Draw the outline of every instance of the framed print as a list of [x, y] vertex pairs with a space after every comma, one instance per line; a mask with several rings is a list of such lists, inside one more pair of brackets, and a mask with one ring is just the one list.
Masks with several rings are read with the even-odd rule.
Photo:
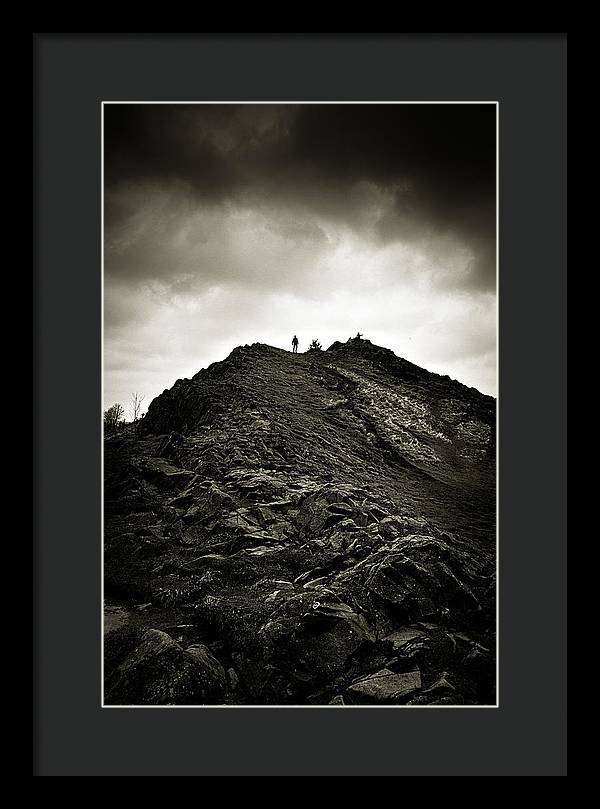
[[407, 706], [497, 706], [496, 546], [497, 103], [292, 103], [214, 104], [116, 103], [103, 102], [104, 252], [104, 706]]
[[310, 35], [36, 34], [37, 430], [37, 775], [565, 775], [562, 684], [564, 532], [563, 395], [565, 41], [563, 35]]

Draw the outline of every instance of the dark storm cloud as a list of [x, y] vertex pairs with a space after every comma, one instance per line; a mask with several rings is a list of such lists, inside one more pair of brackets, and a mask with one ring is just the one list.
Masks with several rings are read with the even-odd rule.
[[239, 187], [240, 179], [235, 161], [225, 157], [226, 144], [217, 145], [214, 135], [219, 132], [219, 123], [225, 124], [233, 111], [216, 105], [198, 107], [161, 105], [106, 105], [105, 110], [105, 180], [107, 190], [126, 182], [161, 184], [173, 182], [184, 184], [206, 199], [221, 199]]
[[258, 341], [287, 349], [292, 333], [297, 332], [303, 349], [314, 336], [326, 345], [360, 331], [372, 340], [421, 365], [494, 394], [496, 382], [495, 213], [495, 105], [203, 105], [105, 104], [104, 109], [104, 404], [127, 403], [133, 390], [143, 393], [148, 401], [173, 382], [225, 357], [235, 346]]
[[[365, 201], [375, 201], [376, 215], [369, 219], [369, 237], [379, 244], [420, 242], [451, 235], [472, 252], [467, 273], [456, 278], [456, 284], [477, 291], [495, 288], [495, 105], [105, 105], [105, 218], [108, 238], [135, 229], [140, 197], [148, 198], [159, 189], [161, 195], [176, 194], [180, 207], [187, 196], [208, 211], [224, 204], [307, 212], [358, 230], [364, 226]], [[160, 254], [147, 239], [138, 263], [143, 271], [160, 278]], [[299, 224], [280, 222], [275, 228], [313, 229], [318, 240], [317, 224], [299, 220]], [[118, 257], [131, 264], [131, 256], [123, 249], [107, 265], [107, 272], [122, 269]]]

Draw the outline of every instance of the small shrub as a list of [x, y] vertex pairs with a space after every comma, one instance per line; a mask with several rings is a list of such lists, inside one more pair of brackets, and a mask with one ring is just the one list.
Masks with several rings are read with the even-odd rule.
[[106, 434], [111, 434], [117, 432], [124, 422], [124, 409], [122, 405], [117, 402], [104, 412], [104, 428]]

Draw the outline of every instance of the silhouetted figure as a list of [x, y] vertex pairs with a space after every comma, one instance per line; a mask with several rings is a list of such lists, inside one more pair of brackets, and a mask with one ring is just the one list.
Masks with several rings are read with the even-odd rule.
[[297, 353], [299, 341], [296, 335], [295, 334], [292, 340], [292, 349], [293, 353]]
[[359, 341], [363, 335], [359, 332], [358, 331], [355, 339]]

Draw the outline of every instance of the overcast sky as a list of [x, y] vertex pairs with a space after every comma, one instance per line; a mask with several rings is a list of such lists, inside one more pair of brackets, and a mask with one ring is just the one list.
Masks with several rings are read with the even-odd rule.
[[449, 375], [486, 393], [496, 394], [496, 105], [148, 105], [104, 105], [105, 184], [104, 347], [105, 407], [120, 401], [129, 412], [130, 393], [138, 390], [148, 401], [177, 380], [223, 358], [237, 345], [258, 341], [289, 349], [294, 332], [303, 351], [314, 336], [325, 346], [361, 331], [367, 338], [428, 369]]

